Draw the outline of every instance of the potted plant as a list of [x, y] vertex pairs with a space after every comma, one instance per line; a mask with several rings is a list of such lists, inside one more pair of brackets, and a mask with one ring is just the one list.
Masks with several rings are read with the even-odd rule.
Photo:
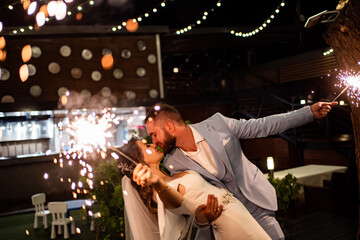
[[295, 199], [299, 198], [299, 191], [302, 185], [297, 182], [297, 178], [290, 173], [283, 178], [282, 179], [278, 178], [274, 178], [270, 176], [268, 180], [274, 187], [276, 191], [277, 198], [278, 204], [278, 214], [285, 214], [288, 210], [290, 205], [294, 203]]
[[109, 240], [116, 240], [125, 239], [124, 210], [124, 202], [122, 192], [121, 179], [122, 177], [118, 170], [116, 160], [112, 159], [107, 159], [101, 161], [94, 169], [94, 182], [93, 189], [87, 187], [91, 196], [95, 196], [96, 201], [94, 205], [89, 208], [93, 214], [98, 214], [102, 217], [94, 218], [96, 231], [96, 239]]

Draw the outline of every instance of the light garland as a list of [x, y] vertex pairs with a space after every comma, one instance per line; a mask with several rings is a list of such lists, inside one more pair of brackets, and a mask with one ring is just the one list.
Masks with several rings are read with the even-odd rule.
[[276, 15], [280, 13], [280, 8], [285, 6], [285, 0], [283, 0], [277, 7], [271, 15], [259, 26], [251, 31], [247, 32], [237, 32], [234, 30], [230, 30], [230, 33], [238, 37], [242, 37], [246, 38], [247, 37], [251, 37], [257, 34], [266, 28], [272, 21], [275, 17]]
[[[30, 25], [26, 27], [19, 27], [11, 29], [8, 31], [14, 35], [27, 32], [32, 31], [37, 27], [41, 27], [46, 22], [48, 22], [53, 19], [59, 20], [63, 20], [66, 16], [70, 16], [72, 15], [74, 11], [78, 11], [76, 12], [81, 13], [84, 7], [88, 5], [89, 6], [93, 6], [95, 2], [93, 1], [95, 0], [89, 0], [80, 4], [73, 8], [71, 9], [77, 9], [75, 10], [71, 10], [66, 11], [62, 19], [58, 19], [55, 15], [49, 18], [50, 17], [45, 17], [44, 14], [38, 15], [36, 16], [36, 20], [37, 22], [41, 21], [43, 23], [41, 26], [34, 24], [35, 25]], [[7, 8], [11, 11], [13, 10], [15, 5], [21, 2], [19, 1], [7, 6]], [[57, 3], [55, 1], [51, 1], [48, 3], [53, 2]], [[64, 4], [65, 4], [69, 1], [65, 1]], [[40, 13], [42, 12], [38, 12], [38, 14]]]
[[[202, 17], [196, 21], [196, 23], [191, 24], [186, 27], [175, 31], [175, 34], [180, 35], [192, 30], [194, 26], [200, 25], [207, 19], [209, 12], [209, 11], [205, 11]], [[221, 7], [221, 0], [219, 0], [216, 5], [217, 7]], [[213, 7], [210, 11], [210, 12], [214, 12], [215, 7], [214, 9]]]
[[[133, 23], [140, 22], [145, 18], [147, 18], [154, 14], [158, 12], [159, 9], [167, 7], [166, 6], [166, 4], [167, 0], [165, 0], [155, 6], [154, 8], [142, 14], [136, 18], [133, 19]], [[112, 32], [119, 31], [124, 27], [126, 27], [128, 23], [125, 21], [119, 25], [112, 27], [112, 29], [110, 30], [114, 31]]]
[[[276, 14], [280, 13], [280, 9], [285, 6], [285, 0], [283, 0], [277, 7], [271, 15], [259, 26], [251, 31], [247, 32], [238, 32], [232, 29], [230, 33], [238, 37], [249, 37], [253, 36], [257, 34], [266, 28], [272, 22], [276, 15]], [[207, 20], [209, 13], [214, 11], [215, 8], [213, 8], [209, 11], [205, 11], [202, 16], [194, 24], [190, 24], [186, 27], [174, 31], [174, 33], [178, 35], [183, 34], [191, 30], [196, 26], [200, 25]], [[132, 19], [134, 23], [140, 22], [149, 17], [153, 14], [157, 13], [159, 9], [164, 8], [168, 5], [166, 5], [167, 0], [165, 0], [160, 3], [150, 10], [140, 15], [136, 18]], [[21, 27], [10, 30], [14, 35], [28, 31], [31, 31], [38, 27], [37, 25], [31, 25], [27, 27]], [[90, 0], [82, 3], [75, 7], [76, 11], [80, 13], [83, 11], [83, 7], [87, 4], [91, 6], [94, 5], [94, 0]], [[112, 27], [111, 31], [118, 31], [127, 26], [128, 23], [124, 21], [119, 25]], [[42, 16], [36, 17], [37, 21], [42, 23], [49, 22], [52, 18]], [[24, 1], [17, 1], [12, 4], [2, 7], [7, 8], [11, 11], [13, 10], [15, 5], [23, 2]], [[74, 11], [67, 11], [64, 17], [72, 15]], [[219, 0], [216, 4], [217, 7], [221, 7], [221, 0]], [[327, 52], [323, 54], [326, 55], [332, 52]], [[54, 0], [50, 2], [55, 2]]]
[[327, 51], [323, 52], [323, 56], [326, 56], [332, 53], [333, 53], [333, 49], [331, 48]]

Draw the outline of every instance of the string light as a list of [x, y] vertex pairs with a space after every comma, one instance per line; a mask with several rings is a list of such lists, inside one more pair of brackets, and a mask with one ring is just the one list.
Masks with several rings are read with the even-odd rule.
[[[187, 32], [192, 30], [196, 25], [200, 25], [207, 19], [209, 13], [207, 12], [209, 11], [205, 11], [202, 16], [200, 20], [199, 18], [196, 22], [196, 24], [195, 23], [191, 24], [184, 28], [176, 30], [175, 33], [176, 34], [178, 35], [183, 34]], [[219, 0], [216, 4], [217, 7], [221, 7], [221, 0]], [[214, 10], [214, 8], [212, 8], [211, 11], [212, 13]]]
[[[152, 14], [158, 13], [158, 10], [166, 7], [166, 4], [167, 0], [165, 0], [158, 4], [150, 10], [142, 14], [135, 18], [133, 19], [138, 22], [144, 21], [143, 20], [144, 18], [148, 18]], [[124, 20], [121, 25], [123, 26], [117, 25], [119, 26], [113, 26], [111, 30], [115, 32], [121, 30], [124, 26], [125, 28], [127, 24]]]
[[[272, 22], [276, 15], [276, 14], [280, 13], [280, 8], [285, 6], [285, 0], [283, 0], [277, 7], [274, 11], [259, 27], [255, 28], [251, 31], [247, 32], [237, 32], [234, 30], [230, 30], [230, 33], [236, 36], [241, 37], [250, 37], [255, 35], [266, 28]], [[212, 8], [211, 11], [205, 11], [201, 18], [197, 19], [194, 24], [189, 24], [188, 26], [178, 30], [174, 31], [175, 34], [180, 35], [192, 30], [195, 26], [199, 26], [207, 20], [209, 12], [213, 12], [215, 8]], [[137, 22], [140, 22], [154, 14], [159, 12], [159, 9], [164, 8], [167, 6], [166, 4], [168, 0], [165, 0], [158, 4], [150, 10], [142, 14], [135, 18]], [[82, 3], [75, 7], [78, 12], [82, 12], [85, 5], [93, 6], [95, 4], [94, 0], [90, 0]], [[113, 26], [111, 30], [114, 31], [118, 31], [127, 26], [125, 21], [120, 24], [122, 25]], [[19, 32], [23, 33], [27, 32], [25, 30], [21, 30], [16, 28], [8, 30], [14, 34], [18, 34]], [[63, 16], [57, 20], [61, 20], [67, 16], [71, 16], [73, 12], [69, 10], [63, 14]], [[21, 3], [21, 0], [7, 6], [9, 10], [13, 10], [15, 5]], [[222, 5], [221, 0], [216, 3], [216, 7], [221, 7]], [[46, 18], [45, 21], [48, 22], [54, 18]], [[34, 29], [33, 25], [28, 27], [30, 31]], [[54, 1], [50, 1], [49, 3], [56, 2]], [[41, 17], [41, 24], [43, 21]]]
[[[41, 27], [42, 26], [47, 22], [48, 22], [53, 19], [59, 20], [63, 20], [66, 16], [71, 16], [73, 12], [72, 10], [67, 10], [66, 0], [65, 2], [60, 1], [58, 5], [56, 1], [50, 1], [47, 5], [51, 5], [53, 4], [55, 8], [60, 9], [58, 8], [62, 8], [63, 12], [59, 15], [60, 14], [50, 14], [51, 11], [49, 11], [49, 17], [44, 18], [43, 16], [36, 17], [36, 19], [39, 19], [39, 22], [37, 22], [37, 26]], [[21, 27], [9, 29], [9, 33], [15, 34], [26, 33], [27, 31], [31, 31], [35, 29], [35, 25], [29, 25], [28, 28]], [[88, 0], [72, 8], [74, 11], [75, 9], [79, 12], [83, 11], [84, 7], [87, 6], [93, 6], [95, 2], [93, 1], [95, 0]], [[15, 5], [16, 5], [22, 2], [18, 1], [6, 7], [10, 10], [13, 10]], [[42, 12], [38, 12], [38, 14], [40, 13]]]
[[280, 13], [280, 8], [285, 6], [285, 1], [283, 0], [277, 7], [271, 15], [259, 26], [248, 32], [238, 32], [232, 29], [231, 31], [230, 29], [230, 33], [238, 37], [242, 37], [246, 38], [247, 37], [251, 37], [257, 34], [266, 28], [273, 20], [278, 13]]
[[331, 48], [327, 51], [323, 52], [323, 56], [326, 56], [332, 53], [333, 53], [333, 49]]

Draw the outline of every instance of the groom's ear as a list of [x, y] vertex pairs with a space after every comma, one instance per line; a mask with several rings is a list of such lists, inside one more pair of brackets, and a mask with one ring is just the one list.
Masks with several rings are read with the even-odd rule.
[[166, 122], [165, 126], [165, 130], [170, 134], [173, 135], [175, 131], [175, 125], [171, 122]]

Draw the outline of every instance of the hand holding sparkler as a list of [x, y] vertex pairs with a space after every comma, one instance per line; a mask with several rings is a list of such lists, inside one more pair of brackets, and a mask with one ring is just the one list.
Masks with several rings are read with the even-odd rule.
[[310, 106], [310, 108], [313, 114], [315, 119], [319, 119], [323, 118], [330, 112], [331, 108], [331, 106], [338, 105], [338, 102], [336, 101], [332, 102], [318, 102]]
[[159, 176], [153, 173], [149, 167], [140, 163], [135, 168], [133, 174], [133, 181], [137, 183], [138, 185], [143, 186], [156, 185], [158, 184], [160, 180]]

